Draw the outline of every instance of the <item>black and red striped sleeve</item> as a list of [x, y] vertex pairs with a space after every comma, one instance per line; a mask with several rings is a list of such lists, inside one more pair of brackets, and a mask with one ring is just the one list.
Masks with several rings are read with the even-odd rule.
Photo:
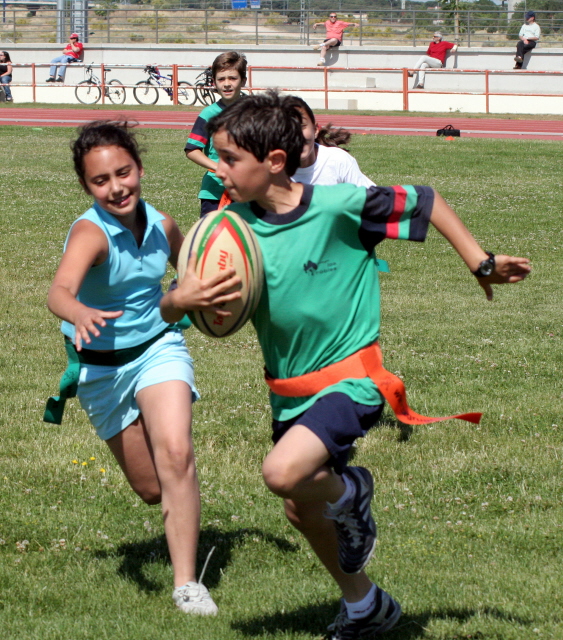
[[366, 201], [361, 216], [360, 239], [366, 250], [370, 251], [384, 239], [401, 239], [421, 242], [425, 239], [434, 201], [434, 191], [429, 186], [407, 186], [379, 187], [368, 187]]
[[207, 121], [199, 116], [198, 117], [195, 122], [184, 149], [187, 152], [197, 149], [204, 150], [209, 141], [209, 137], [207, 131]]

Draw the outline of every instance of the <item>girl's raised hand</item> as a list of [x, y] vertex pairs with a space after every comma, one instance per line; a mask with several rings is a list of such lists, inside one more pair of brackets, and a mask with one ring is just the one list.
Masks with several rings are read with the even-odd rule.
[[96, 325], [105, 327], [106, 323], [105, 319], [112, 319], [117, 318], [123, 315], [123, 311], [103, 311], [82, 305], [82, 308], [77, 311], [73, 323], [75, 327], [75, 346], [77, 351], [81, 351], [83, 342], [87, 344], [91, 343], [90, 333], [97, 338], [100, 334], [100, 332]]

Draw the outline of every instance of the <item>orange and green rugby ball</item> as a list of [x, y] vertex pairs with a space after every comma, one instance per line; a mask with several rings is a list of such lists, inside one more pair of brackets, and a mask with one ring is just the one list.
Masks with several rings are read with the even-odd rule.
[[256, 236], [248, 224], [237, 214], [227, 209], [209, 213], [195, 224], [188, 232], [182, 245], [178, 259], [178, 277], [180, 284], [186, 272], [189, 257], [193, 253], [197, 255], [196, 275], [201, 279], [208, 279], [220, 271], [233, 266], [241, 280], [241, 297], [224, 305], [222, 309], [232, 312], [230, 316], [224, 317], [210, 311], [188, 311], [188, 315], [195, 327], [205, 334], [218, 338], [225, 337], [233, 334], [245, 324], [255, 311], [262, 292], [263, 280], [263, 264], [261, 251]]

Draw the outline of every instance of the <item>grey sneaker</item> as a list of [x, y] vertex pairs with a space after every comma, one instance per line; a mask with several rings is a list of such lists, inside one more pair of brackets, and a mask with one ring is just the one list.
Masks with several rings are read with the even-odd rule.
[[341, 599], [341, 609], [333, 624], [329, 625], [327, 636], [328, 640], [357, 640], [370, 637], [384, 632], [392, 628], [400, 618], [401, 614], [401, 609], [400, 604], [393, 599], [388, 593], [378, 587], [376, 594], [376, 602], [373, 611], [364, 618], [353, 620], [348, 618], [344, 601]]
[[335, 522], [338, 539], [338, 562], [342, 571], [347, 574], [355, 574], [360, 572], [368, 563], [375, 549], [376, 541], [376, 525], [371, 514], [370, 504], [373, 496], [373, 478], [367, 469], [360, 467], [347, 467], [343, 473], [355, 484], [355, 495], [343, 508], [337, 511], [327, 508], [324, 515]]
[[172, 595], [174, 601], [177, 607], [184, 612], [199, 615], [217, 615], [218, 609], [210, 595], [206, 587], [200, 582], [187, 582], [185, 585], [175, 588]]

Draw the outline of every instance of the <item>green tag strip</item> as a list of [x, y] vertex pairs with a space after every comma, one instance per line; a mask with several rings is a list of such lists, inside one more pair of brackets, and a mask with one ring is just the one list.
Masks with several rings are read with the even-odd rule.
[[59, 385], [60, 395], [49, 397], [46, 406], [43, 418], [44, 422], [61, 425], [65, 405], [67, 398], [71, 398], [76, 396], [80, 370], [80, 364], [77, 353], [71, 341], [65, 340], [65, 349], [67, 353], [68, 363], [67, 368], [61, 378]]

